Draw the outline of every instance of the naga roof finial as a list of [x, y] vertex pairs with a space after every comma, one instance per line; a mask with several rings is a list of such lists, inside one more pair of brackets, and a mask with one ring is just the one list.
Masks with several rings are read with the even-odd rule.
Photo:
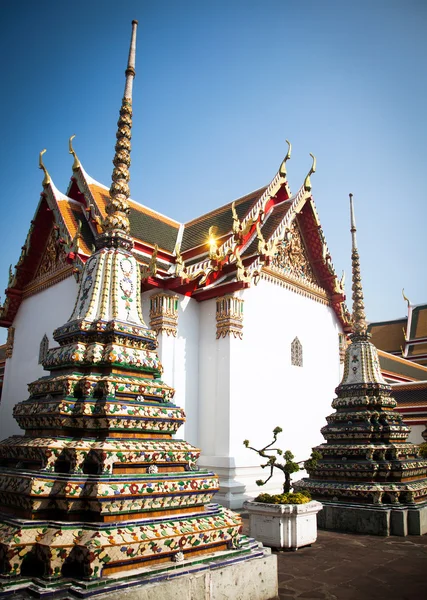
[[72, 167], [73, 171], [76, 170], [81, 167], [81, 165], [76, 153], [73, 148], [72, 144], [72, 140], [76, 137], [74, 133], [69, 139], [69, 153], [72, 154], [74, 158], [74, 162]]
[[51, 179], [49, 174], [43, 162], [42, 158], [43, 154], [47, 151], [44, 149], [40, 152], [39, 157], [39, 168], [43, 170], [44, 174], [44, 178], [42, 184], [43, 186], [47, 186], [50, 182], [51, 184]]
[[304, 189], [307, 191], [311, 191], [312, 187], [311, 184], [310, 175], [312, 175], [316, 170], [316, 158], [311, 152], [310, 155], [312, 158], [312, 165], [305, 179], [304, 184]]
[[407, 303], [408, 309], [411, 305], [409, 298], [405, 295], [404, 288], [402, 290], [402, 294], [403, 298]]
[[131, 196], [128, 183], [130, 179], [129, 169], [130, 165], [132, 114], [132, 96], [133, 80], [135, 76], [136, 32], [138, 23], [135, 19], [132, 23], [132, 33], [127, 67], [125, 73], [126, 79], [117, 132], [117, 139], [113, 161], [114, 167], [112, 175], [112, 183], [106, 208], [107, 215], [102, 224], [103, 233], [119, 231], [128, 235], [130, 231], [128, 198]]
[[358, 252], [356, 234], [356, 228], [353, 203], [353, 194], [349, 193], [350, 203], [351, 232], [352, 240], [352, 252], [351, 256], [352, 264], [352, 270], [353, 312], [352, 316], [353, 324], [353, 331], [355, 336], [367, 336], [367, 327], [364, 304], [363, 292], [361, 280], [359, 252]]
[[287, 171], [286, 167], [286, 163], [290, 158], [291, 156], [292, 146], [291, 144], [287, 139], [286, 142], [288, 145], [288, 150], [286, 155], [282, 162], [280, 167], [279, 169], [279, 173], [282, 177], [286, 177]]

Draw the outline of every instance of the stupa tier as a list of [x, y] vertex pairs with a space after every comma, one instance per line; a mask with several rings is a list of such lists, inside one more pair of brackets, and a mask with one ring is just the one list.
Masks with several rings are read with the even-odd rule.
[[205, 508], [218, 488], [218, 479], [212, 472], [193, 470], [200, 451], [186, 442], [172, 437], [185, 420], [184, 411], [172, 403], [174, 390], [160, 380], [162, 369], [157, 353], [155, 333], [146, 328], [140, 311], [137, 263], [131, 253], [121, 248], [103, 248], [95, 253], [85, 265], [75, 309], [69, 322], [55, 331], [54, 336], [59, 346], [49, 350], [44, 366], [52, 373], [29, 385], [30, 398], [16, 406], [14, 415], [26, 435], [12, 437], [0, 443], [0, 510], [14, 519], [4, 519], [0, 527], [0, 566], [3, 574], [18, 575], [26, 559], [42, 561], [44, 576], [71, 574], [94, 577], [131, 568], [150, 561], [169, 560], [180, 551], [185, 556], [237, 546], [241, 522], [238, 516], [216, 505]]
[[396, 402], [391, 396], [391, 388], [382, 377], [377, 350], [370, 341], [365, 318], [359, 259], [356, 241], [356, 231], [352, 200], [350, 195], [351, 213], [353, 284], [353, 333], [350, 337], [351, 341], [346, 351], [343, 378], [336, 390], [337, 396], [332, 405], [336, 412], [327, 417], [327, 425], [320, 431], [327, 442], [313, 449], [323, 456], [314, 467], [307, 468], [310, 478], [301, 480], [294, 487], [309, 490], [314, 498], [326, 501], [369, 504], [413, 504], [427, 502], [427, 460], [420, 457], [419, 446], [405, 442], [411, 429], [404, 424], [400, 415], [395, 410]]
[[172, 403], [174, 390], [162, 381], [155, 333], [146, 327], [141, 312], [139, 267], [131, 252], [132, 240], [128, 234], [128, 214], [132, 82], [134, 74], [136, 22], [134, 22], [124, 96], [120, 113], [110, 202], [94, 254], [87, 260], [81, 277], [76, 303], [69, 321], [53, 333], [58, 346], [49, 350], [43, 365], [51, 374], [29, 385], [30, 397], [16, 406], [13, 414], [26, 435], [12, 437], [0, 443], [0, 574], [3, 581], [20, 577], [93, 579], [173, 561], [181, 562], [195, 557], [198, 561], [211, 560], [225, 552], [227, 560], [262, 553], [240, 537], [241, 518], [228, 510], [210, 502], [219, 485], [215, 473], [195, 469], [200, 451], [186, 442], [173, 437], [185, 419], [184, 411]]

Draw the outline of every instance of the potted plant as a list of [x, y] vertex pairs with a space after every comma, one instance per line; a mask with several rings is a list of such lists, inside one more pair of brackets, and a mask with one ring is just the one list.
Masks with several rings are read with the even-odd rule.
[[[275, 469], [281, 470], [285, 479], [282, 493], [272, 495], [264, 493], [259, 495], [252, 501], [245, 502], [244, 507], [249, 513], [249, 535], [260, 541], [265, 545], [276, 548], [296, 550], [300, 547], [310, 545], [317, 540], [317, 514], [322, 508], [322, 503], [313, 500], [307, 491], [292, 492], [291, 475], [307, 467], [314, 467], [316, 463], [321, 457], [320, 453], [313, 451], [309, 459], [305, 461], [296, 462], [291, 451], [274, 447], [278, 434], [283, 431], [279, 426], [273, 430], [273, 441], [261, 449], [257, 449], [251, 446], [248, 439], [243, 442], [245, 446], [267, 460], [260, 468], [270, 468], [269, 476], [264, 480], [256, 480], [257, 486], [263, 486], [272, 478]], [[279, 457], [283, 457], [282, 462]]]

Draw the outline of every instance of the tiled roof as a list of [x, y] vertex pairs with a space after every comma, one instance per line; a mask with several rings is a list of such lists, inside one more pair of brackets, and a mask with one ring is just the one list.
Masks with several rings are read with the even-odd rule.
[[398, 403], [398, 407], [401, 407], [405, 405], [416, 405], [427, 406], [427, 381], [414, 384], [397, 384], [392, 386], [392, 395]]
[[409, 335], [410, 339], [417, 339], [427, 337], [427, 305], [420, 305], [412, 307], [411, 325]]
[[370, 323], [368, 327], [368, 331], [371, 335], [371, 341], [376, 347], [387, 352], [399, 352], [401, 347], [404, 347], [405, 341], [403, 330], [407, 323], [407, 318], [397, 319], [397, 320], [382, 322]]
[[79, 225], [81, 222], [81, 233], [80, 248], [83, 253], [89, 256], [92, 252], [92, 246], [94, 243], [94, 237], [83, 212], [83, 208], [80, 203], [69, 200], [59, 200], [57, 204], [69, 233], [72, 240], [74, 238], [78, 230]]
[[[129, 221], [130, 219], [131, 234], [136, 240], [153, 246], [157, 244], [161, 250], [164, 250], [172, 254], [174, 250], [179, 230], [180, 224], [164, 216], [141, 205], [134, 201], [130, 200], [129, 203], [130, 208]], [[89, 188], [100, 211], [103, 217], [105, 217], [105, 206], [109, 198], [109, 194], [108, 190], [101, 186], [94, 184], [89, 184]]]
[[382, 371], [387, 373], [405, 377], [414, 380], [427, 380], [427, 367], [414, 363], [409, 360], [396, 356], [390, 354], [381, 350], [378, 350], [380, 365]]
[[[181, 252], [188, 250], [206, 243], [209, 229], [214, 224], [218, 229], [216, 236], [220, 237], [231, 231], [233, 222], [232, 213], [232, 202], [224, 206], [189, 222], [185, 225], [181, 247]], [[265, 187], [235, 201], [235, 208], [240, 221], [244, 218], [250, 209], [261, 196], [266, 189]]]
[[415, 357], [421, 355], [427, 354], [427, 342], [423, 343], [411, 344], [409, 344], [408, 356], [413, 356]]
[[[268, 217], [263, 224], [261, 229], [262, 235], [266, 241], [269, 241], [275, 231], [282, 221], [292, 204], [292, 200], [290, 199], [274, 206]], [[244, 256], [251, 256], [257, 252], [258, 244], [258, 240], [256, 236], [249, 246], [244, 252]]]

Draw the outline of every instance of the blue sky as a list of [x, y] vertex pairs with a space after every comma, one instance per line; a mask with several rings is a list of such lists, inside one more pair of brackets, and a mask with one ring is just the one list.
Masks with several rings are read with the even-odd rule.
[[139, 19], [134, 105], [131, 188], [132, 198], [183, 222], [257, 189], [271, 181], [286, 151], [286, 137], [294, 147], [287, 171], [292, 191], [297, 192], [310, 166], [309, 151], [317, 156], [317, 173], [312, 176], [313, 194], [336, 270], [347, 274], [347, 295], [350, 302], [350, 247], [348, 193], [354, 194], [367, 317], [370, 321], [396, 318], [406, 313], [401, 287], [413, 303], [427, 302], [426, 249], [427, 202], [424, 179], [425, 163], [427, 72], [427, 4], [422, 0], [338, 0], [190, 1], [76, 0], [72, 2], [3, 0], [1, 4], [2, 139], [0, 160], [3, 174], [0, 269], [0, 291], [6, 287], [9, 264], [16, 264], [42, 189], [38, 160], [40, 149], [47, 148], [45, 163], [56, 186], [65, 193], [71, 174], [72, 159], [68, 153], [68, 136], [75, 134], [74, 146], [87, 173], [109, 186], [119, 105], [121, 100], [132, 19]]

